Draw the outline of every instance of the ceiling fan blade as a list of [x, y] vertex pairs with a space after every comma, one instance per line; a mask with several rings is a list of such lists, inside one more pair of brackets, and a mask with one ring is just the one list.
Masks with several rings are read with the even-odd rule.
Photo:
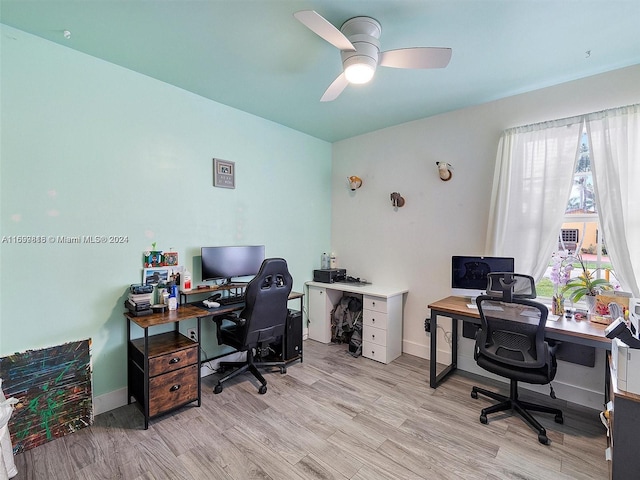
[[327, 102], [335, 100], [342, 92], [346, 88], [349, 83], [344, 73], [341, 73], [332, 83], [327, 89], [321, 98], [321, 102]]
[[315, 11], [311, 10], [295, 12], [294, 17], [304, 25], [319, 36], [342, 51], [355, 51], [355, 48], [345, 35], [333, 25]]
[[452, 48], [428, 47], [415, 47], [381, 52], [379, 58], [379, 65], [387, 67], [415, 69], [443, 68], [447, 66], [450, 60], [452, 53]]

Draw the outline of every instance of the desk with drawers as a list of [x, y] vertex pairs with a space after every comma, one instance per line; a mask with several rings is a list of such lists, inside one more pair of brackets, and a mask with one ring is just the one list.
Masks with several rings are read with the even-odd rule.
[[404, 297], [408, 289], [396, 287], [386, 287], [370, 284], [333, 283], [307, 282], [306, 286], [308, 290], [308, 302], [309, 338], [324, 343], [331, 343], [331, 312], [345, 293], [362, 296], [363, 310], [362, 356], [387, 364], [402, 354], [402, 338]]
[[[127, 320], [128, 357], [127, 365], [128, 373], [128, 404], [134, 397], [144, 416], [144, 428], [148, 429], [150, 419], [194, 402], [200, 407], [201, 401], [200, 349], [201, 327], [201, 319], [224, 315], [244, 308], [244, 303], [234, 304], [208, 309], [198, 304], [183, 304], [176, 310], [136, 317], [127, 311], [124, 315]], [[179, 332], [179, 322], [196, 318], [197, 324], [197, 341], [192, 340]], [[171, 324], [175, 325], [173, 331], [149, 335], [150, 328]], [[133, 323], [143, 330], [143, 337], [131, 339], [131, 327]], [[290, 292], [289, 300], [300, 299], [302, 307], [303, 296], [300, 292]], [[302, 359], [301, 349], [298, 357], [288, 360]], [[283, 353], [286, 346], [286, 341], [282, 341]]]

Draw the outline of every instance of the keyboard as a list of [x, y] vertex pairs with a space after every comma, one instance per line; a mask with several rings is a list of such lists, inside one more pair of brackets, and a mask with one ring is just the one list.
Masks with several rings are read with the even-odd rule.
[[245, 300], [245, 296], [230, 296], [228, 297], [223, 297], [216, 300], [221, 306], [231, 305], [234, 304], [243, 303]]

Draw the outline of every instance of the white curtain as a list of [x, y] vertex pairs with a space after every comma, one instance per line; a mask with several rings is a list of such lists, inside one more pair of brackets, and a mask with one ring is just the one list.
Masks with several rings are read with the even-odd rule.
[[587, 115], [586, 119], [591, 148], [591, 166], [594, 177], [594, 184], [601, 228], [604, 234], [604, 239], [616, 276], [624, 290], [632, 292], [635, 298], [640, 296], [640, 292], [637, 279], [640, 275], [640, 104]]
[[562, 226], [565, 210], [570, 194], [583, 121], [583, 116], [565, 119], [506, 130], [500, 139], [497, 155], [486, 244], [486, 254], [493, 256], [510, 256], [516, 259], [516, 272], [531, 275], [537, 281], [541, 279], [548, 265], [551, 254], [557, 247], [558, 235]]

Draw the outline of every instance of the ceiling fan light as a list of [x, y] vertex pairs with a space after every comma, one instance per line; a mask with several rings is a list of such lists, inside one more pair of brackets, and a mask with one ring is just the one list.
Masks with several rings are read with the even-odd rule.
[[349, 83], [356, 84], [364, 84], [370, 81], [374, 75], [375, 69], [371, 65], [364, 63], [355, 63], [350, 65], [346, 68], [344, 72], [347, 79]]

